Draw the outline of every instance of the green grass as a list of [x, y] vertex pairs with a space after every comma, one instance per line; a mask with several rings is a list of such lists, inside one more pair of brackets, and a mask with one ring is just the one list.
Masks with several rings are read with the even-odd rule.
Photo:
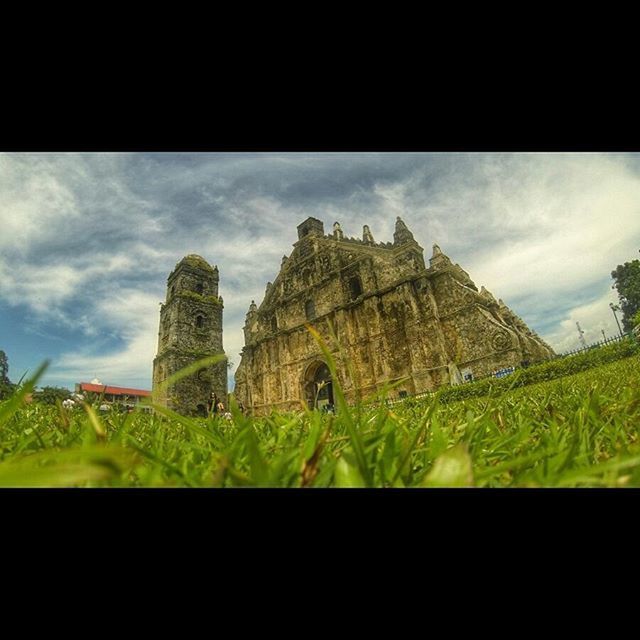
[[37, 403], [24, 404], [24, 397], [38, 380], [34, 375], [12, 398], [0, 404], [0, 486], [35, 487], [427, 487], [640, 487], [640, 387], [638, 380], [640, 357], [636, 354], [560, 378], [505, 390], [494, 386], [484, 396], [454, 401], [443, 391], [430, 398], [387, 407], [382, 401], [375, 405], [348, 407], [337, 390], [338, 412], [335, 416], [310, 411], [259, 418], [243, 417], [232, 404], [233, 420], [185, 418], [165, 409], [153, 415], [142, 413], [99, 415], [91, 405], [71, 410]]

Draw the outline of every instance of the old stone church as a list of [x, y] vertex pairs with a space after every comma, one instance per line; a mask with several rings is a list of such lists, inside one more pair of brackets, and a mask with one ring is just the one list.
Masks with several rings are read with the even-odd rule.
[[[424, 261], [423, 250], [403, 221], [398, 216], [392, 243], [376, 242], [367, 224], [360, 239], [346, 237], [337, 221], [331, 234], [325, 234], [323, 222], [311, 217], [298, 226], [298, 239], [290, 256], [284, 257], [275, 281], [267, 283], [265, 297], [258, 308], [252, 300], [244, 325], [245, 345], [235, 379], [235, 393], [239, 401], [256, 414], [301, 409], [301, 403], [320, 406], [333, 403], [333, 383], [321, 350], [304, 324], [313, 325], [330, 346], [338, 366], [338, 377], [348, 401], [380, 389], [386, 384], [403, 380], [393, 393], [397, 398], [491, 374], [495, 369], [524, 365], [552, 357], [554, 351], [503, 303], [483, 288], [479, 291], [467, 273], [434, 245], [428, 268]], [[327, 320], [332, 324], [339, 346], [331, 338]], [[189, 308], [186, 316], [197, 314], [197, 305]], [[211, 306], [209, 316], [219, 309], [221, 319], [221, 306]]]

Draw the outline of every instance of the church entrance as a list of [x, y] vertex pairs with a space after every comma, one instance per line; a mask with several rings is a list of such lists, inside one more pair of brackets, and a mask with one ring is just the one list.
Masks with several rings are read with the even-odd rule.
[[310, 409], [317, 408], [323, 411], [334, 411], [334, 401], [331, 376], [330, 372], [326, 364], [322, 362], [318, 362], [311, 365], [307, 370], [304, 385], [305, 399]]

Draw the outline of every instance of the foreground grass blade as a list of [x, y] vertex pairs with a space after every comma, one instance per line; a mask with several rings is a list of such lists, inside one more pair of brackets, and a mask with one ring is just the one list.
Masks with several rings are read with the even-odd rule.
[[120, 447], [94, 447], [70, 449], [65, 451], [47, 451], [25, 456], [0, 464], [0, 487], [65, 487], [80, 486], [91, 481], [104, 481], [116, 478], [134, 467], [140, 462], [134, 452]]
[[473, 486], [473, 472], [471, 459], [465, 445], [461, 443], [440, 455], [436, 460], [432, 468], [423, 481], [422, 486], [427, 487], [469, 487]]
[[32, 377], [28, 379], [22, 386], [18, 388], [8, 400], [0, 404], [0, 426], [4, 425], [16, 412], [20, 408], [24, 402], [26, 397], [33, 392], [37, 382], [49, 366], [49, 361], [47, 360], [41, 364]]
[[315, 328], [310, 325], [305, 325], [316, 341], [325, 357], [329, 369], [332, 377], [332, 384], [335, 397], [337, 401], [340, 420], [344, 422], [351, 440], [355, 456], [360, 473], [364, 480], [367, 486], [372, 486], [371, 470], [369, 469], [362, 439], [357, 427], [353, 420], [350, 408], [347, 403], [340, 384], [335, 363], [333, 358], [327, 346], [321, 336]]
[[164, 406], [152, 403], [150, 406], [159, 413], [173, 420], [186, 428], [190, 431], [214, 443], [219, 444], [219, 439], [211, 432], [204, 428], [194, 420], [190, 418], [181, 415]]
[[173, 385], [180, 380], [196, 373], [202, 369], [219, 363], [226, 360], [225, 354], [217, 354], [200, 359], [176, 372], [157, 385], [155, 388], [150, 402], [157, 403], [160, 398], [164, 396], [169, 387]]

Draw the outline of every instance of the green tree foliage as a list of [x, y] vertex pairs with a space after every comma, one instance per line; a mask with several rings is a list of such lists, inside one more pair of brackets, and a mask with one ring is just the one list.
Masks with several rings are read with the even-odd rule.
[[46, 386], [41, 389], [35, 391], [33, 395], [33, 399], [38, 402], [55, 405], [57, 400], [63, 401], [71, 396], [71, 393], [68, 389], [59, 387]]
[[611, 274], [620, 299], [620, 306], [623, 313], [623, 326], [625, 331], [629, 331], [634, 327], [633, 320], [634, 315], [640, 311], [640, 260], [636, 259], [618, 266]]
[[4, 351], [0, 349], [0, 382], [9, 382], [8, 375], [8, 359]]
[[10, 382], [0, 381], [0, 400], [4, 400], [8, 398], [12, 394], [14, 390], [16, 385]]
[[11, 383], [7, 383], [0, 381], [0, 400], [4, 400], [8, 398], [12, 393], [14, 389], [15, 385]]
[[8, 359], [4, 351], [0, 349], [0, 401], [10, 396], [16, 386], [10, 382], [8, 375], [8, 371], [9, 367], [8, 363]]

